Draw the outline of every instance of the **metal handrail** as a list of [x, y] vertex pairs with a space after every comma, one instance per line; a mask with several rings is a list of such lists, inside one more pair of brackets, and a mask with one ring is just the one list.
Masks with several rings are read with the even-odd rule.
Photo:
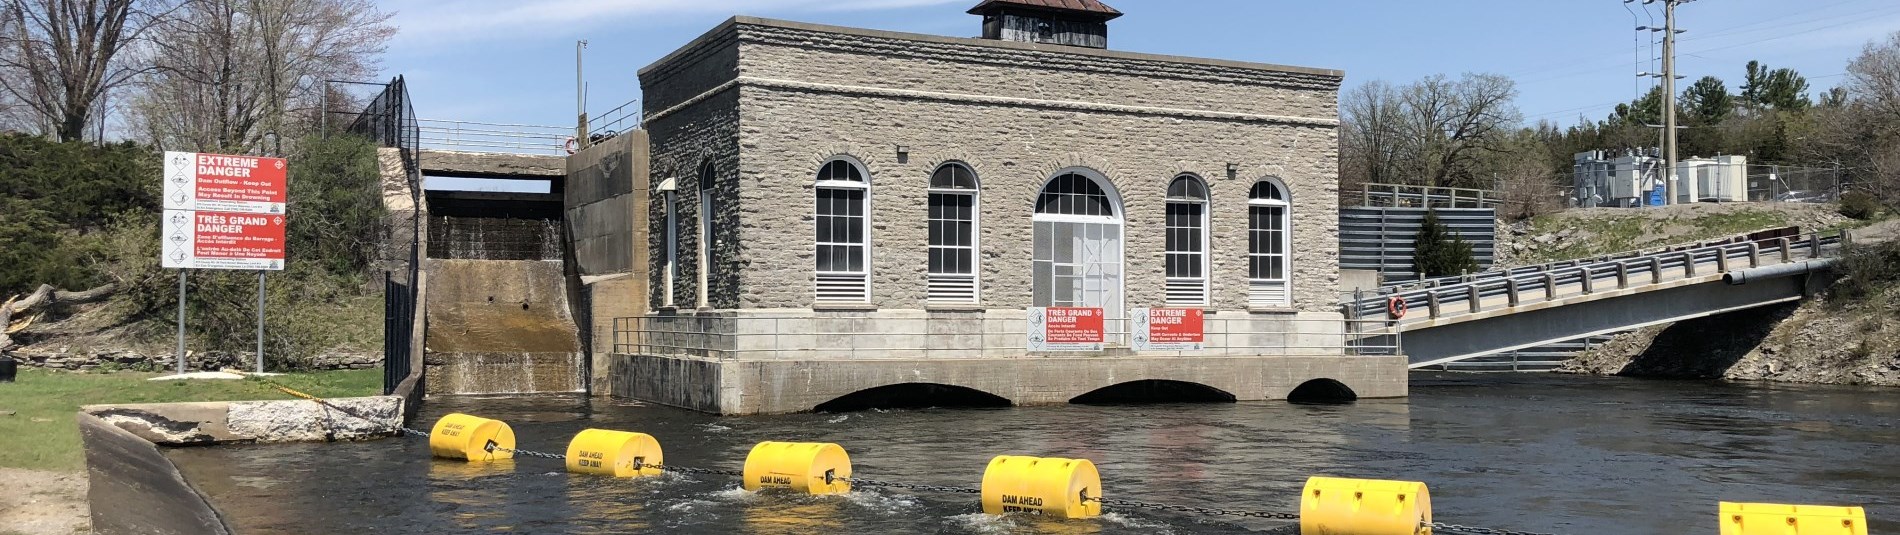
[[[1362, 183], [1362, 201], [1364, 206], [1372, 207], [1374, 198], [1390, 200], [1385, 206], [1395, 207], [1404, 206], [1426, 207], [1431, 206], [1457, 208], [1468, 204], [1475, 208], [1484, 208], [1501, 204], [1503, 200], [1498, 192], [1483, 189], [1382, 183]], [[1416, 200], [1416, 204], [1401, 205], [1401, 201]]]
[[433, 119], [418, 119], [417, 130], [419, 144], [424, 148], [480, 149], [488, 151], [542, 155], [563, 155], [566, 143], [572, 135], [574, 129], [558, 126]]
[[[683, 355], [722, 359], [747, 358], [779, 358], [822, 355], [826, 358], [874, 358], [892, 354], [946, 357], [1000, 355], [1030, 356], [1022, 318], [843, 318], [795, 315], [777, 316], [651, 316], [619, 317], [613, 320], [613, 346], [616, 353]], [[1352, 320], [1286, 319], [1293, 324], [1323, 324], [1339, 332], [1229, 330], [1230, 323], [1250, 320], [1207, 318], [1208, 328], [1202, 351], [1144, 350], [1139, 355], [1182, 355], [1231, 353], [1307, 355], [1318, 354], [1368, 355], [1396, 355], [1401, 353], [1400, 334], [1379, 320]], [[919, 347], [891, 344], [889, 340], [908, 336], [936, 340], [977, 337], [977, 343]], [[1110, 327], [1105, 333], [1105, 350], [1128, 350], [1129, 331]], [[858, 320], [865, 328], [858, 330], [818, 329], [813, 325], [787, 327], [787, 322], [813, 323], [835, 321], [849, 326], [852, 322], [839, 320]], [[924, 320], [927, 327], [919, 331], [884, 328], [883, 322]], [[980, 324], [981, 329], [952, 334], [935, 327], [945, 323]], [[742, 347], [742, 339], [770, 340], [758, 347]], [[1260, 337], [1277, 337], [1277, 343], [1258, 344]], [[1311, 343], [1321, 337], [1337, 339], [1337, 343]], [[1110, 324], [1127, 325], [1126, 318]], [[999, 344], [1002, 339], [1015, 340]]]
[[[1531, 272], [1504, 274], [1494, 277], [1406, 290], [1383, 288], [1367, 297], [1362, 294], [1342, 304], [1349, 319], [1388, 316], [1389, 301], [1396, 297], [1404, 301], [1408, 314], [1401, 318], [1389, 320], [1394, 325], [1485, 311], [1483, 301], [1488, 298], [1508, 296], [1506, 307], [1573, 297], [1578, 293], [1562, 293], [1562, 287], [1578, 286], [1583, 295], [1596, 293], [1600, 289], [1624, 289], [1663, 282], [1672, 272], [1681, 274], [1666, 280], [1680, 280], [1700, 276], [1699, 268], [1713, 263], [1712, 275], [1746, 267], [1776, 264], [1824, 256], [1827, 248], [1844, 242], [1840, 235], [1828, 236], [1812, 232], [1800, 241], [1785, 237], [1768, 240], [1721, 244], [1542, 269]], [[1449, 314], [1443, 309], [1454, 308]]]

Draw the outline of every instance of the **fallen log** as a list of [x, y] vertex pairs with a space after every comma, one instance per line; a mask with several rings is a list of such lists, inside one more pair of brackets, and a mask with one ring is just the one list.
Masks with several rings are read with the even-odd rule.
[[18, 316], [22, 316], [40, 309], [54, 306], [89, 303], [105, 299], [117, 291], [117, 284], [110, 283], [82, 291], [72, 291], [60, 290], [49, 284], [43, 284], [28, 296], [10, 298], [0, 306], [0, 334], [0, 350], [10, 349], [14, 344], [9, 335], [25, 328], [31, 320], [15, 328], [14, 319]]

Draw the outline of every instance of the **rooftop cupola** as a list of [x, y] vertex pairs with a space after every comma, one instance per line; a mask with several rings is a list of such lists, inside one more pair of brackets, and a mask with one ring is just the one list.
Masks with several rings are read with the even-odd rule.
[[1123, 14], [1098, 0], [984, 0], [967, 12], [983, 17], [983, 39], [1063, 45], [1094, 48], [1107, 48], [1106, 22]]

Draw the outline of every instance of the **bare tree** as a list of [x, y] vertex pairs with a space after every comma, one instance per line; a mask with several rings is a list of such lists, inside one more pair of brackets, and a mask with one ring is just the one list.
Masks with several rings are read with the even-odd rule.
[[1347, 93], [1342, 102], [1342, 183], [1357, 179], [1362, 181], [1450, 186], [1489, 187], [1493, 178], [1484, 170], [1485, 154], [1496, 151], [1501, 138], [1515, 128], [1521, 118], [1513, 103], [1516, 93], [1513, 81], [1497, 75], [1467, 74], [1456, 80], [1438, 74], [1398, 88], [1376, 80]]
[[19, 106], [29, 112], [36, 129], [65, 141], [82, 139], [89, 123], [103, 120], [100, 101], [107, 92], [130, 81], [146, 68], [125, 54], [169, 4], [164, 0], [8, 0], [0, 16], [0, 88]]
[[387, 24], [390, 15], [378, 10], [369, 0], [194, 0], [153, 34], [153, 60], [156, 70], [144, 80], [145, 93], [133, 104], [139, 125], [152, 142], [167, 148], [246, 151], [256, 147], [264, 133], [274, 131], [289, 138], [306, 125], [295, 123], [296, 110], [315, 104], [325, 79], [365, 77], [375, 71], [378, 57], [396, 30]]
[[1399, 100], [1395, 89], [1384, 81], [1373, 80], [1349, 91], [1342, 97], [1341, 112], [1341, 194], [1348, 194], [1366, 183], [1390, 183], [1403, 178], [1397, 175], [1400, 164], [1396, 160], [1399, 147], [1400, 118]]

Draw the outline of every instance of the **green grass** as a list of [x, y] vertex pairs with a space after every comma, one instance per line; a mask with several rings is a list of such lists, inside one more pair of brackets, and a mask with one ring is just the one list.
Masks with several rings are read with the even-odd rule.
[[[293, 399], [258, 379], [222, 380], [147, 381], [162, 374], [131, 372], [103, 373], [81, 373], [21, 368], [16, 383], [0, 383], [0, 414], [14, 413], [0, 416], [0, 466], [33, 469], [71, 471], [84, 468], [75, 418], [79, 406], [97, 404]], [[382, 369], [364, 369], [288, 374], [271, 379], [288, 387], [320, 397], [349, 397], [381, 394]]]
[[[1572, 241], [1562, 248], [1544, 248], [1523, 254], [1523, 263], [1532, 264], [1593, 257], [1608, 254], [1725, 237], [1763, 229], [1786, 226], [1789, 220], [1785, 213], [1768, 210], [1742, 210], [1729, 213], [1711, 213], [1692, 218], [1674, 217], [1657, 221], [1637, 213], [1626, 217], [1603, 217], [1586, 219], [1568, 218], [1555, 215], [1538, 216], [1531, 221], [1532, 235], [1555, 233], [1568, 227], [1590, 237], [1586, 240]], [[1657, 232], [1666, 228], [1669, 232]]]

